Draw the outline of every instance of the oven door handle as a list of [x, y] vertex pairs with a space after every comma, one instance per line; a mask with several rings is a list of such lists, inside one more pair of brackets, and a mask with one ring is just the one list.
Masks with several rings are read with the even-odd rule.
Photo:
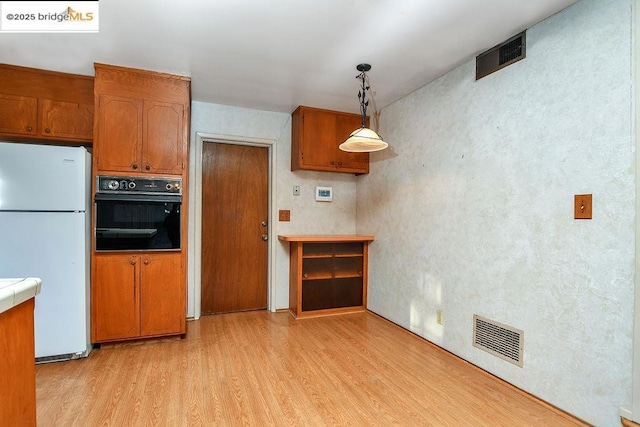
[[95, 193], [95, 201], [115, 201], [138, 202], [157, 202], [180, 203], [183, 197], [179, 194], [124, 194], [102, 193]]

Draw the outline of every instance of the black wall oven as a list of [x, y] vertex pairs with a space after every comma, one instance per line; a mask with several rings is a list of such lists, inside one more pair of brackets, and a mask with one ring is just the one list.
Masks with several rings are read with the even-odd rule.
[[179, 251], [181, 247], [181, 222], [182, 178], [157, 178], [110, 176], [96, 176], [95, 213], [96, 217], [95, 242], [97, 251], [129, 251], [133, 250], [156, 251]]

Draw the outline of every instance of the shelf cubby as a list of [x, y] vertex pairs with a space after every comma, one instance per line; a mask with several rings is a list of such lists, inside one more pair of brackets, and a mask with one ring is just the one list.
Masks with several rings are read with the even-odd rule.
[[292, 314], [297, 318], [361, 311], [366, 310], [367, 270], [368, 245], [374, 238], [370, 236], [279, 236], [280, 240], [290, 242], [290, 286], [289, 307]]

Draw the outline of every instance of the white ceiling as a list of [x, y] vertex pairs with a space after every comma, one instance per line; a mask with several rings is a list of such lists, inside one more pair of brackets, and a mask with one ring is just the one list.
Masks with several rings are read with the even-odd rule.
[[0, 34], [0, 62], [81, 74], [93, 75], [93, 61], [191, 76], [193, 100], [290, 113], [298, 104], [358, 113], [356, 65], [363, 62], [371, 63], [372, 69], [368, 74], [377, 105], [380, 109], [419, 88], [481, 52], [499, 43], [570, 5], [577, 0], [203, 0], [101, 0], [99, 15], [100, 32], [96, 34]]

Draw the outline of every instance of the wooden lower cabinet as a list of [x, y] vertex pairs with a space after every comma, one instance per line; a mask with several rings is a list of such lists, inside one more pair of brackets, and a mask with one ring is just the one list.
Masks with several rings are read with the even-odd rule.
[[185, 318], [185, 283], [182, 257], [180, 253], [144, 253], [140, 254], [94, 254], [94, 274], [92, 282], [92, 341], [97, 343], [158, 336], [182, 334], [186, 333]]
[[141, 257], [142, 263], [140, 270], [141, 285], [140, 290], [140, 336], [152, 336], [185, 333], [185, 320], [186, 316], [185, 303], [185, 289], [181, 255], [145, 255]]
[[34, 321], [34, 297], [0, 314], [0, 357], [2, 361], [0, 365], [0, 425], [7, 426], [36, 426], [36, 389], [35, 366]]
[[279, 236], [279, 240], [290, 241], [290, 274], [289, 307], [291, 312], [296, 318], [361, 311], [366, 309], [368, 266], [368, 243], [374, 239], [370, 236]]

